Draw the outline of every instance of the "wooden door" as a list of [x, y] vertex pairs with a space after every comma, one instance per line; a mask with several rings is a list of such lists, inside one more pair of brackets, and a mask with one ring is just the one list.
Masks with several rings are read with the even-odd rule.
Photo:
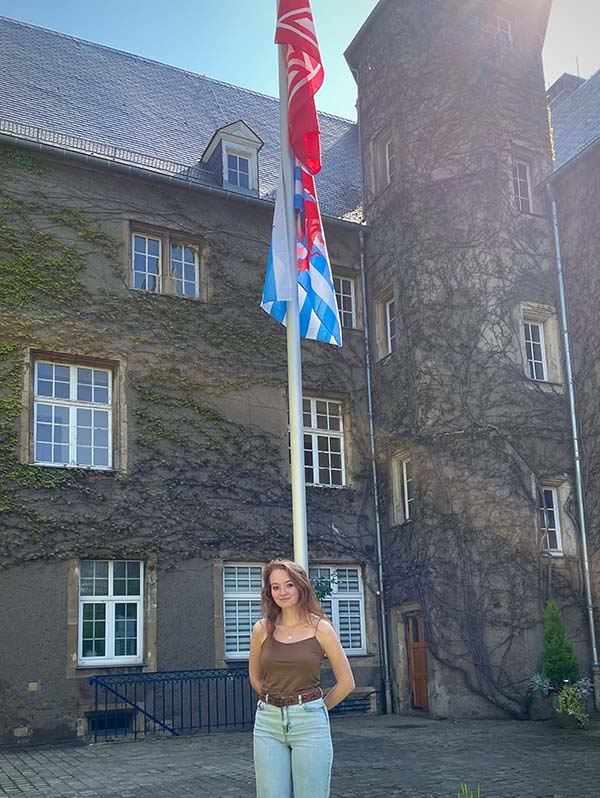
[[423, 632], [423, 619], [420, 611], [406, 615], [409, 669], [412, 703], [413, 707], [425, 710], [429, 709], [428, 694], [428, 659], [427, 648]]

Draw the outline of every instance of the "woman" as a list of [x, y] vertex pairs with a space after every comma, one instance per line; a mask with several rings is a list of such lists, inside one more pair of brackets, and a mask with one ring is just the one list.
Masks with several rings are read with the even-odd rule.
[[[249, 664], [250, 682], [259, 695], [254, 730], [254, 755], [258, 798], [325, 798], [330, 796], [330, 777], [333, 754], [329, 725], [328, 711], [344, 699], [354, 688], [354, 679], [346, 656], [335, 631], [323, 612], [305, 571], [296, 563], [286, 560], [273, 560], [264, 569], [262, 594], [264, 617], [255, 624], [251, 638]], [[328, 657], [336, 682], [325, 696], [320, 687], [320, 667], [324, 654]]]

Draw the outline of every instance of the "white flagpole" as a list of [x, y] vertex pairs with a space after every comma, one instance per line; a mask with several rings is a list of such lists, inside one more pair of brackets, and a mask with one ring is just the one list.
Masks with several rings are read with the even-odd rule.
[[287, 45], [278, 45], [279, 57], [279, 81], [282, 190], [284, 194], [286, 227], [289, 246], [289, 266], [291, 273], [292, 298], [287, 303], [286, 323], [287, 327], [288, 383], [291, 457], [292, 506], [293, 526], [294, 560], [308, 572], [308, 554], [303, 432], [301, 355], [300, 344], [299, 321], [298, 281], [296, 261], [296, 221], [294, 207], [294, 172], [295, 160], [289, 143], [288, 115]]

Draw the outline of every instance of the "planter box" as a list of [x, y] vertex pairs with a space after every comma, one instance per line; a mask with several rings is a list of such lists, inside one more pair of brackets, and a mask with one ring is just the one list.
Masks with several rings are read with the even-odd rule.
[[536, 693], [531, 696], [528, 709], [529, 719], [537, 721], [546, 720], [551, 720], [556, 718], [558, 713], [558, 698], [555, 693], [545, 696]]

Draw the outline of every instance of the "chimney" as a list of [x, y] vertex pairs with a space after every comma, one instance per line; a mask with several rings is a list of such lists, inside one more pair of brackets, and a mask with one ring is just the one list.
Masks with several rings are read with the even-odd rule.
[[554, 82], [547, 91], [548, 102], [553, 112], [568, 96], [569, 96], [581, 85], [585, 82], [585, 79], [569, 73], [563, 73], [563, 75]]

